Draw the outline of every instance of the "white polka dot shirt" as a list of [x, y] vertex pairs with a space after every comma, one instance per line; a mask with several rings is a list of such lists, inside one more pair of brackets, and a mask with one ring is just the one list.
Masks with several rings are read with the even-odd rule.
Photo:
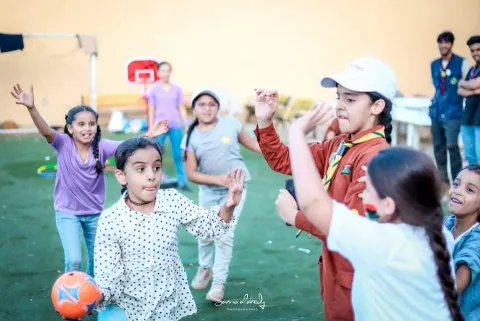
[[235, 217], [227, 224], [219, 215], [219, 206], [206, 209], [193, 203], [190, 199], [173, 189], [158, 190], [156, 203], [152, 214], [142, 214], [131, 209], [127, 206], [123, 197], [114, 205], [102, 212], [98, 224], [95, 245], [95, 278], [105, 298], [103, 303], [96, 309], [100, 310], [109, 304], [115, 304], [124, 309], [130, 321], [161, 321], [177, 320], [197, 312], [194, 300], [189, 288], [187, 277], [178, 253], [178, 230], [181, 224], [191, 234], [201, 239], [220, 238], [235, 224]]

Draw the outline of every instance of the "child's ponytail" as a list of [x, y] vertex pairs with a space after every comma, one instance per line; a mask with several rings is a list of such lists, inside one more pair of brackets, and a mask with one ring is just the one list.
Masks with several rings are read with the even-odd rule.
[[383, 125], [385, 128], [385, 138], [388, 144], [391, 144], [392, 139], [391, 134], [393, 129], [392, 122], [392, 118], [391, 114], [392, 108], [392, 102], [389, 100], [387, 100], [385, 106], [384, 110], [382, 112], [379, 116], [379, 124]]
[[381, 99], [385, 101], [385, 106], [383, 110], [380, 114], [378, 119], [378, 123], [379, 125], [383, 125], [385, 129], [385, 137], [386, 141], [390, 144], [392, 140], [391, 135], [393, 129], [392, 124], [392, 118], [391, 114], [393, 105], [392, 101], [375, 92], [368, 93], [368, 94], [373, 103]]
[[65, 119], [64, 132], [66, 134], [71, 138], [73, 138], [72, 134], [68, 131], [68, 123], [69, 125], [68, 120], [70, 111], [65, 115]]
[[427, 154], [409, 148], [399, 147], [392, 147], [380, 151], [370, 162], [368, 166], [369, 177], [380, 199], [391, 198], [395, 203], [395, 211], [392, 216], [391, 221], [399, 219], [406, 224], [422, 227], [425, 231], [429, 245], [433, 253], [433, 260], [436, 266], [437, 278], [447, 306], [453, 321], [463, 321], [458, 302], [458, 297], [450, 263], [451, 259], [443, 229], [442, 196], [442, 181], [434, 161]]
[[425, 228], [428, 238], [429, 244], [432, 250], [435, 263], [437, 267], [437, 276], [449, 310], [453, 321], [463, 321], [464, 318], [460, 311], [460, 308], [458, 302], [458, 294], [455, 285], [450, 264], [450, 254], [447, 248], [445, 236], [442, 231], [443, 223], [443, 215], [441, 206], [438, 206], [436, 214], [430, 216], [431, 220], [426, 220], [426, 224]]
[[194, 129], [199, 123], [197, 118], [194, 118], [196, 119], [192, 122], [188, 128], [186, 138], [186, 142], [185, 147], [183, 160], [186, 161], [187, 159], [187, 152], [190, 139], [192, 133]]
[[93, 152], [95, 160], [96, 160], [96, 171], [98, 174], [103, 173], [103, 167], [101, 162], [99, 158], [99, 143], [101, 139], [101, 129], [99, 125], [97, 125], [97, 131], [92, 143]]

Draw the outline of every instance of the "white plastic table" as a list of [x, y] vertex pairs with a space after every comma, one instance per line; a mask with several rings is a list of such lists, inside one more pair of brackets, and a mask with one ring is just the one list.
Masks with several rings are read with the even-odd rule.
[[420, 140], [419, 129], [422, 127], [431, 127], [431, 120], [428, 114], [429, 107], [431, 103], [431, 100], [427, 98], [413, 97], [399, 97], [394, 100], [392, 111], [392, 146], [398, 145], [398, 140], [399, 124], [406, 124], [407, 128], [407, 145], [418, 150], [420, 147]]

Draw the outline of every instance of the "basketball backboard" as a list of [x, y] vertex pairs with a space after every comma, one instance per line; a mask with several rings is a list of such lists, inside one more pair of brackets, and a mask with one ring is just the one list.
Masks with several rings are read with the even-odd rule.
[[157, 65], [160, 61], [153, 57], [135, 57], [127, 61], [126, 68], [126, 79], [129, 83], [138, 84], [150, 84], [159, 81], [157, 70], [158, 70]]

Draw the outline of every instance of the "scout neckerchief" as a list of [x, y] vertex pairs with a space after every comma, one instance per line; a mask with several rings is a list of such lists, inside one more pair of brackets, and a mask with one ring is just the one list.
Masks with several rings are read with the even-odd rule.
[[449, 69], [448, 68], [452, 59], [451, 57], [448, 61], [447, 65], [444, 68], [443, 65], [443, 61], [440, 62], [441, 75], [440, 88], [442, 94], [444, 94], [446, 90], [446, 77], [451, 75], [451, 70]]
[[[368, 133], [352, 141], [341, 141], [339, 146], [336, 151], [332, 156], [329, 163], [329, 166], [323, 178], [323, 183], [324, 187], [328, 192], [328, 189], [337, 169], [342, 158], [348, 150], [350, 148], [355, 145], [372, 140], [378, 138], [385, 138], [385, 133], [384, 126], [373, 132]], [[298, 230], [295, 237], [297, 237], [301, 234], [302, 230]], [[308, 236], [311, 237], [311, 234]]]

